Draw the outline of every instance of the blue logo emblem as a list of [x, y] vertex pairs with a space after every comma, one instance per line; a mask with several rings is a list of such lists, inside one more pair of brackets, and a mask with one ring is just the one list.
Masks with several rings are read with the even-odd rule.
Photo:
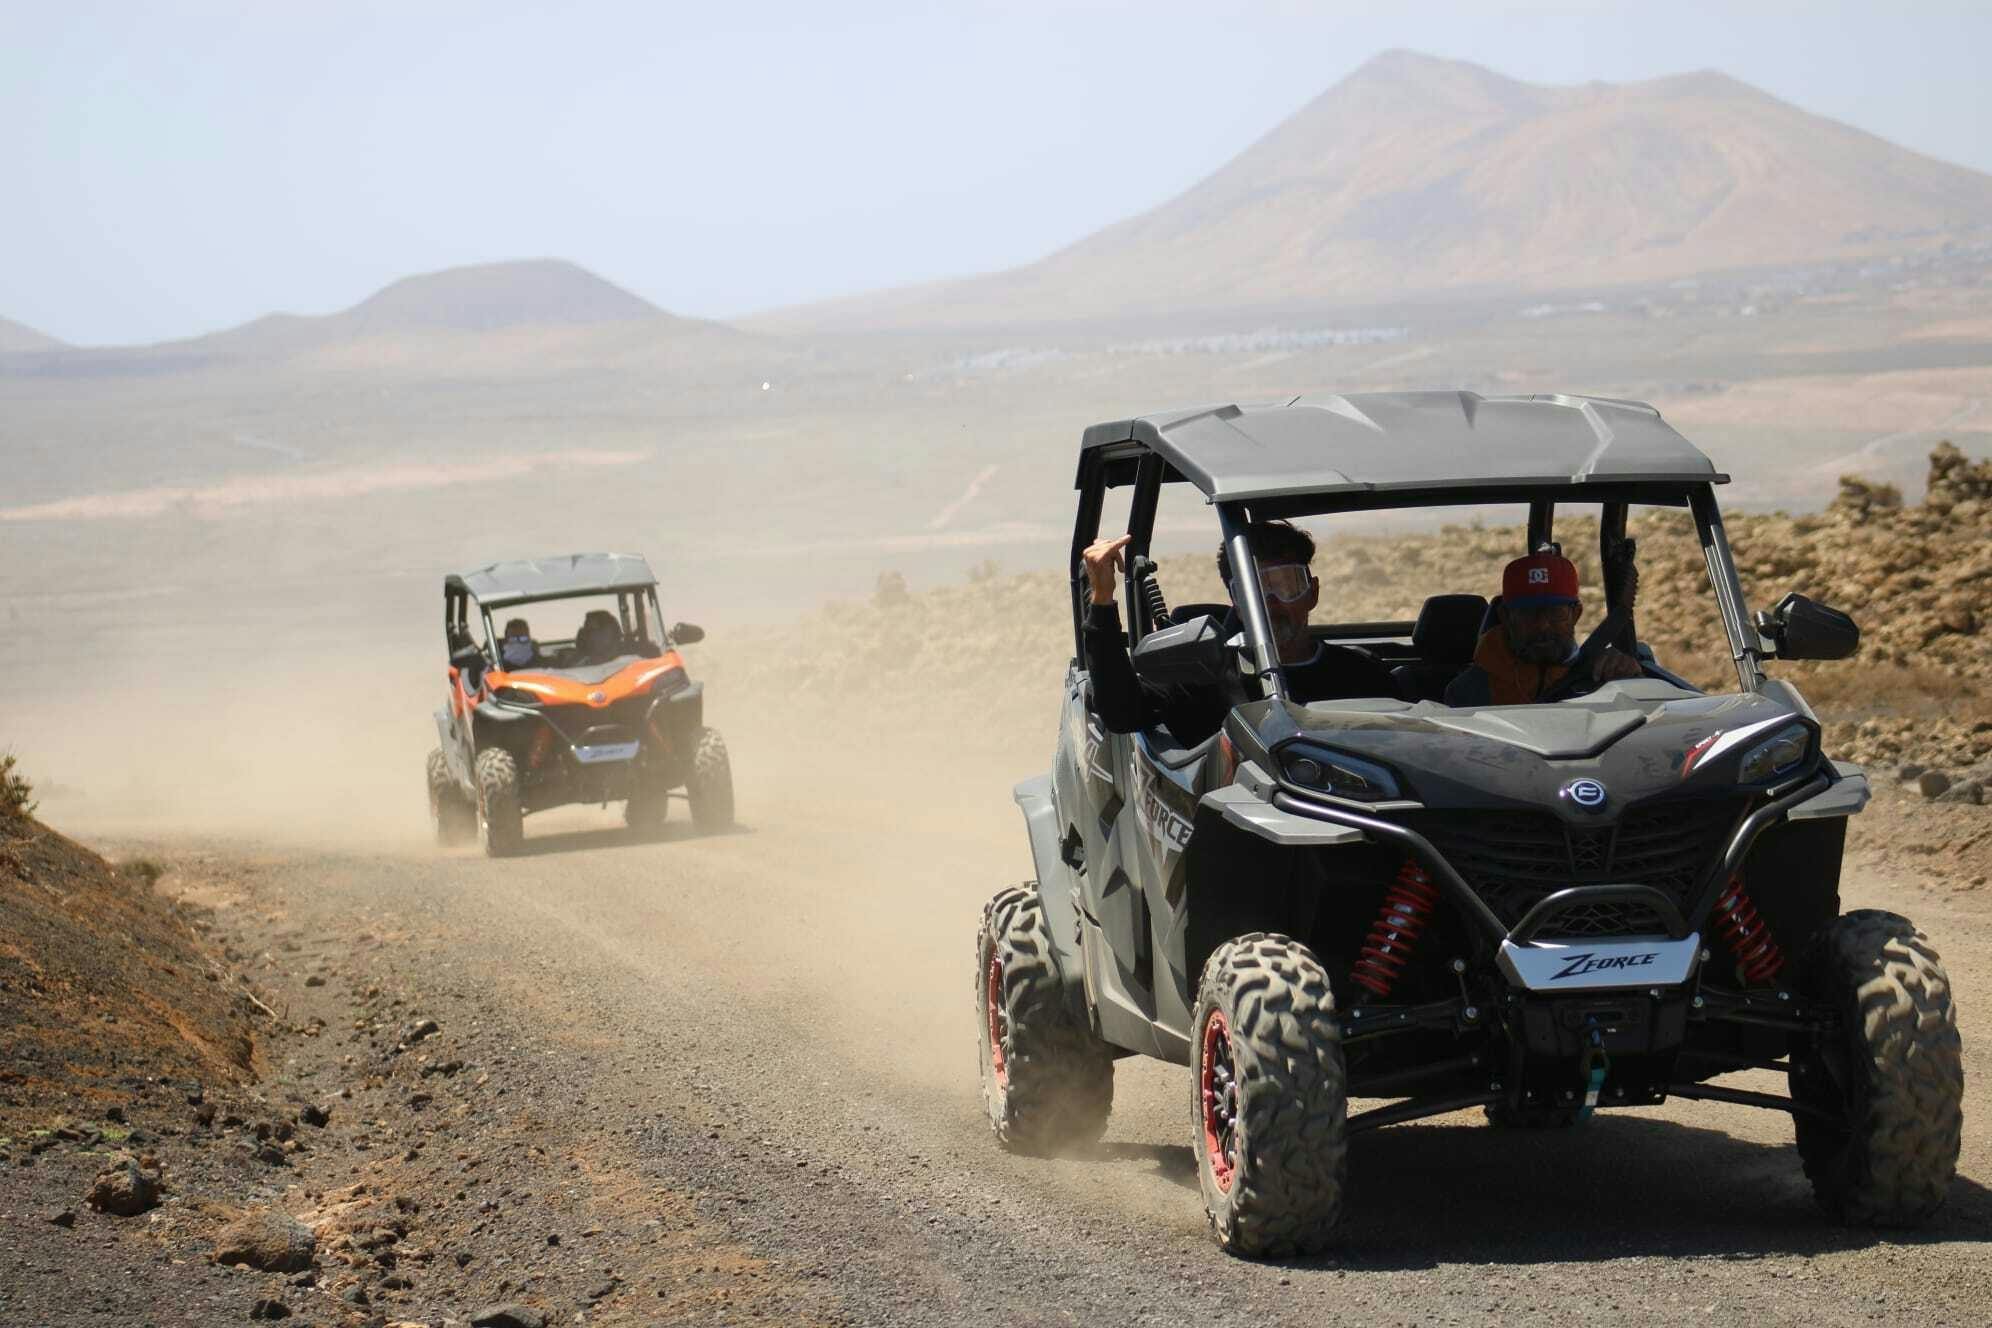
[[1594, 810], [1604, 806], [1607, 800], [1607, 792], [1604, 786], [1596, 780], [1586, 778], [1573, 781], [1564, 787], [1562, 793], [1578, 806], [1590, 810]]

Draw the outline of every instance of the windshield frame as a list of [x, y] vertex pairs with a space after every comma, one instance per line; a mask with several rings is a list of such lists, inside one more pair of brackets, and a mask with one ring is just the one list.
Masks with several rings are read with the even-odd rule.
[[1287, 699], [1254, 558], [1244, 531], [1251, 521], [1384, 508], [1471, 506], [1523, 503], [1529, 508], [1528, 541], [1531, 547], [1550, 541], [1557, 506], [1598, 510], [1601, 541], [1624, 527], [1625, 511], [1630, 506], [1686, 507], [1693, 517], [1717, 609], [1742, 692], [1759, 693], [1768, 681], [1762, 667], [1767, 645], [1751, 620], [1712, 484], [1689, 485], [1598, 486], [1588, 493], [1574, 485], [1518, 486], [1495, 495], [1484, 489], [1449, 489], [1407, 494], [1317, 495], [1314, 503], [1285, 498], [1276, 502], [1215, 502], [1232, 567], [1246, 572], [1233, 578], [1231, 592], [1245, 631], [1247, 649], [1269, 697]]

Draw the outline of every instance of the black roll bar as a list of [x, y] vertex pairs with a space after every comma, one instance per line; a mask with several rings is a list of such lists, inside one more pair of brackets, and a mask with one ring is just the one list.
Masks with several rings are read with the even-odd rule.
[[1234, 504], [1218, 504], [1217, 510], [1232, 575], [1229, 590], [1245, 624], [1248, 647], [1251, 651], [1255, 668], [1269, 698], [1286, 699], [1285, 683], [1279, 672], [1266, 608], [1254, 558], [1246, 531], [1246, 514]]

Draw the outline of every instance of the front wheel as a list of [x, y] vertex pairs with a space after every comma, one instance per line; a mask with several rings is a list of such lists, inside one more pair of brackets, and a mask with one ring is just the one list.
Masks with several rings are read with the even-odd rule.
[[1909, 1225], [1929, 1218], [1943, 1204], [1955, 1174], [1961, 1144], [1963, 1077], [1960, 1040], [1948, 977], [1928, 939], [1904, 917], [1872, 909], [1841, 916], [1823, 931], [1806, 954], [1801, 987], [1815, 1000], [1838, 1011], [1842, 1027], [1794, 1051], [1790, 1074], [1793, 1099], [1817, 1112], [1795, 1113], [1798, 1149], [1819, 1203], [1836, 1218], [1859, 1225]]
[[976, 943], [975, 989], [981, 1087], [988, 1119], [1000, 1143], [1008, 1150], [1041, 1157], [1086, 1148], [1099, 1140], [1112, 1109], [1113, 1053], [1068, 1008], [1053, 960], [1037, 886], [1033, 883], [1001, 892], [984, 909]]
[[510, 856], [518, 852], [523, 842], [523, 815], [518, 767], [510, 753], [502, 748], [490, 748], [479, 754], [475, 766], [479, 787], [478, 824], [486, 855], [492, 857]]
[[1346, 1071], [1327, 973], [1308, 947], [1285, 936], [1255, 932], [1219, 946], [1204, 967], [1193, 1019], [1192, 1143], [1207, 1213], [1218, 1245], [1228, 1252], [1253, 1258], [1316, 1253], [1329, 1245], [1343, 1208], [1346, 1187], [1347, 1119]]
[[686, 789], [692, 819], [699, 830], [709, 832], [730, 828], [734, 821], [734, 798], [730, 759], [723, 739], [716, 729], [706, 728], [701, 731]]

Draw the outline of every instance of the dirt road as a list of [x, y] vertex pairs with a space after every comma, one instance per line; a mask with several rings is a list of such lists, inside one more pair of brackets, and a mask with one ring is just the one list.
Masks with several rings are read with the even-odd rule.
[[[431, 850], [416, 838], [369, 853], [285, 854], [257, 900], [310, 937], [392, 936], [416, 981], [522, 1031], [513, 1068], [560, 1084], [611, 1174], [619, 1150], [696, 1194], [698, 1210], [768, 1261], [768, 1277], [810, 1287], [811, 1316], [862, 1323], [1097, 1323], [1438, 1322], [1547, 1316], [1595, 1323], [1983, 1323], [1992, 1305], [1992, 1136], [1985, 1127], [1992, 1049], [1977, 1015], [1992, 1005], [1992, 935], [1983, 891], [1948, 892], [1850, 870], [1847, 903], [1894, 908], [1919, 920], [1945, 953], [1964, 1016], [1969, 1101], [1962, 1171], [1945, 1214], [1920, 1233], [1872, 1234], [1828, 1226], [1813, 1210], [1783, 1116], [1688, 1102], [1604, 1117], [1580, 1133], [1527, 1137], [1491, 1132], [1474, 1113], [1365, 1135], [1354, 1151], [1355, 1208], [1337, 1254], [1290, 1265], [1255, 1265], [1222, 1257], [1207, 1240], [1185, 1137], [1189, 1086], [1179, 1067], [1121, 1061], [1114, 1118], [1097, 1156], [1058, 1163], [1007, 1158], [989, 1138], [975, 1092], [968, 948], [981, 901], [1031, 868], [1006, 792], [1019, 743], [981, 767], [892, 784], [762, 734], [736, 740], [743, 829], [700, 838], [679, 818], [661, 843], [632, 842], [609, 813], [568, 811], [529, 823], [529, 855], [504, 862]], [[845, 749], [878, 751], [871, 734], [846, 733]]]

